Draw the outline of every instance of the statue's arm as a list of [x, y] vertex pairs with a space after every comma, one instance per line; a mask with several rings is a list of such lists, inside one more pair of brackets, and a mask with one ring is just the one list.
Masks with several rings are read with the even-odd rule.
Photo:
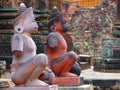
[[48, 34], [47, 41], [47, 45], [51, 48], [56, 48], [58, 45], [58, 38], [56, 34], [50, 34], [49, 36]]
[[15, 57], [19, 59], [22, 55], [23, 51], [23, 42], [22, 35], [20, 34], [14, 34], [11, 40], [11, 47], [12, 53]]

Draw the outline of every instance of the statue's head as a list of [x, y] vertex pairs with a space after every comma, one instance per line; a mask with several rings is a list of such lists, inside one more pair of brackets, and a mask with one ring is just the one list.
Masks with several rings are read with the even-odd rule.
[[14, 29], [15, 33], [22, 33], [26, 32], [31, 34], [32, 33], [36, 31], [37, 31], [38, 27], [38, 25], [35, 20], [35, 17], [34, 16], [32, 7], [28, 8], [26, 8], [26, 7], [23, 3], [19, 5], [21, 6], [20, 7], [18, 11], [18, 15], [15, 19], [13, 23], [14, 25]]
[[65, 15], [62, 11], [61, 13], [57, 8], [54, 8], [53, 11], [52, 16], [51, 14], [50, 20], [48, 26], [49, 33], [50, 32], [54, 32], [55, 30], [55, 25], [53, 24], [57, 23], [60, 23], [62, 27], [62, 31], [65, 32], [69, 31], [68, 30], [68, 27], [66, 23]]

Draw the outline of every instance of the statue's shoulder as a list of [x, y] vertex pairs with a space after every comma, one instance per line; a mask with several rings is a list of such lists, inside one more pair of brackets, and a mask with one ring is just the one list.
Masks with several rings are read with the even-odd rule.
[[25, 39], [25, 36], [22, 34], [14, 34], [12, 37], [12, 41], [17, 41]]
[[58, 38], [58, 37], [57, 33], [53, 32], [49, 34], [47, 38], [47, 43], [49, 47], [53, 48], [57, 47], [59, 39]]
[[21, 38], [25, 36], [22, 34], [15, 34], [11, 37], [16, 38]]
[[48, 38], [58, 38], [59, 36], [56, 32], [52, 32], [48, 34]]

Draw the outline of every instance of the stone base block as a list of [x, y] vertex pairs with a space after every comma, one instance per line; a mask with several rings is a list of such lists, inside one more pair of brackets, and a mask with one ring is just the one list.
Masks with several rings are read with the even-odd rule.
[[53, 82], [53, 84], [62, 85], [80, 85], [80, 78], [78, 77], [57, 77]]
[[0, 90], [8, 90], [8, 88], [0, 88]]
[[93, 86], [89, 85], [83, 85], [79, 86], [59, 86], [58, 90], [94, 90]]
[[10, 90], [58, 90], [58, 86], [56, 85], [49, 85], [51, 86], [41, 87], [14, 87], [7, 89]]

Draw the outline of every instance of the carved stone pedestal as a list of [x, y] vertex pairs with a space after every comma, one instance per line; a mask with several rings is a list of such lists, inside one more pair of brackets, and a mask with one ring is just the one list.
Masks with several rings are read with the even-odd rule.
[[78, 77], [57, 77], [53, 82], [53, 84], [62, 85], [80, 85], [80, 78]]
[[41, 87], [14, 87], [7, 89], [10, 90], [58, 90], [58, 86], [56, 85], [49, 85], [51, 86]]

